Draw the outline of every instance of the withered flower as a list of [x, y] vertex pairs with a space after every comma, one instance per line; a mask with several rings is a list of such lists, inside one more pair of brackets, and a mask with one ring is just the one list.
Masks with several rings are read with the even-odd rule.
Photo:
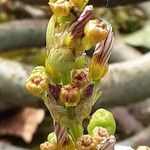
[[72, 106], [76, 106], [80, 99], [80, 90], [76, 87], [72, 86], [74, 85], [68, 84], [70, 85], [66, 85], [61, 88], [60, 96], [60, 100], [65, 103], [65, 104], [67, 107]]
[[88, 73], [89, 73], [87, 69], [75, 69], [77, 70], [73, 70], [72, 75], [72, 84], [80, 89], [86, 86], [90, 83]]

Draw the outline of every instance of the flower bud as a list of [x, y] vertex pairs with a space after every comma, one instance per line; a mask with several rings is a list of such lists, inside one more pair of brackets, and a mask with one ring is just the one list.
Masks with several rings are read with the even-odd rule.
[[54, 83], [60, 83], [61, 81], [61, 76], [59, 72], [53, 67], [51, 65], [48, 61], [48, 58], [46, 58], [45, 63], [46, 72], [47, 72], [51, 79]]
[[135, 150], [150, 150], [150, 147], [144, 146], [140, 146]]
[[64, 72], [62, 73], [69, 71], [71, 71], [73, 68], [75, 60], [74, 55], [71, 49], [70, 49], [66, 47], [62, 47], [55, 49], [56, 48], [51, 49], [48, 55], [47, 62], [50, 66], [58, 72], [60, 73]]
[[54, 144], [58, 143], [57, 142], [57, 138], [55, 132], [53, 132], [49, 134], [47, 138], [48, 142]]
[[31, 72], [32, 74], [35, 73], [45, 73], [46, 70], [44, 66], [38, 66], [34, 68]]
[[95, 127], [92, 132], [91, 136], [99, 143], [105, 139], [109, 136], [109, 134], [107, 130], [108, 129], [106, 129], [102, 127]]
[[98, 143], [97, 142], [94, 138], [89, 135], [83, 135], [77, 142], [77, 150], [96, 150], [96, 147]]
[[86, 86], [90, 83], [88, 76], [88, 70], [84, 69], [75, 69], [77, 70], [73, 70], [72, 75], [72, 83], [74, 86], [79, 88], [80, 89]]
[[70, 33], [65, 37], [64, 42], [64, 44], [74, 51], [74, 54], [76, 58], [82, 55], [84, 51], [84, 48], [81, 42], [81, 38], [79, 37], [72, 37], [74, 36]]
[[93, 20], [91, 20], [85, 25], [84, 29], [84, 33], [85, 35], [82, 40], [82, 44], [83, 44], [86, 50], [90, 49], [91, 47], [100, 42], [106, 38], [108, 34], [107, 27], [107, 25], [101, 21], [97, 19]]
[[87, 60], [86, 55], [84, 52], [81, 56], [76, 58], [74, 66], [74, 69], [80, 69], [85, 68], [86, 64], [87, 66]]
[[96, 58], [92, 58], [91, 61], [89, 68], [90, 73], [89, 76], [90, 80], [95, 81], [99, 80], [105, 76], [107, 74], [109, 66], [107, 64], [101, 67], [100, 64], [96, 63], [97, 60], [96, 59], [98, 58], [94, 57]]
[[89, 68], [90, 80], [95, 81], [99, 80], [107, 73], [108, 69], [108, 60], [110, 57], [111, 53], [113, 49], [114, 41], [114, 37], [112, 29], [112, 28], [109, 24], [108, 29], [108, 35], [106, 39], [96, 45], [95, 50], [90, 63]]
[[57, 150], [57, 146], [58, 145], [47, 142], [44, 142], [46, 143], [42, 143], [40, 146], [40, 150]]
[[98, 109], [92, 116], [92, 117], [87, 128], [89, 134], [91, 134], [94, 128], [97, 127], [101, 127], [106, 128], [109, 134], [112, 135], [115, 133], [116, 128], [116, 124], [113, 116], [112, 113], [111, 113], [108, 111], [104, 109]]
[[59, 17], [62, 16], [68, 15], [70, 12], [71, 5], [70, 4], [68, 1], [60, 0], [56, 1], [58, 2], [53, 3], [49, 2], [49, 5], [54, 14], [55, 15]]
[[66, 85], [61, 88], [60, 96], [60, 100], [65, 103], [66, 107], [72, 106], [76, 106], [80, 99], [80, 90], [76, 87], [73, 86], [69, 84], [70, 85]]
[[43, 93], [45, 92], [48, 87], [48, 77], [44, 70], [46, 70], [42, 67], [36, 67], [26, 81], [26, 87], [28, 91], [34, 95], [39, 96]]
[[82, 11], [87, 4], [89, 0], [70, 0], [70, 1], [74, 6], [78, 8], [79, 11]]

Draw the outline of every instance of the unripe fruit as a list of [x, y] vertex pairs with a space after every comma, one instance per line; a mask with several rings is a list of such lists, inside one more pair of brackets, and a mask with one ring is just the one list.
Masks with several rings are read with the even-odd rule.
[[89, 134], [91, 134], [94, 128], [97, 127], [101, 127], [106, 128], [110, 135], [113, 135], [115, 132], [116, 128], [116, 124], [113, 116], [112, 113], [111, 113], [108, 111], [104, 109], [98, 109], [92, 116], [92, 117], [87, 128]]

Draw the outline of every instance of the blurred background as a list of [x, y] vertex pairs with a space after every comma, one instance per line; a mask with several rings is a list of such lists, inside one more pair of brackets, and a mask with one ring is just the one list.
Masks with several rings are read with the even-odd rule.
[[[28, 93], [25, 88], [25, 81], [29, 73], [33, 66], [44, 65], [46, 51], [45, 36], [46, 28], [48, 21], [52, 14], [48, 6], [48, 0], [0, 0], [0, 149], [9, 150], [38, 149], [40, 143], [45, 141], [49, 132], [53, 130], [52, 122], [49, 113], [42, 103], [42, 101]], [[93, 111], [100, 107], [104, 107], [110, 110], [113, 114], [117, 123], [117, 127], [116, 136], [118, 144], [129, 145], [135, 148], [140, 145], [145, 145], [150, 146], [150, 8], [150, 1], [146, 0], [121, 0], [105, 1], [91, 0], [89, 4], [93, 4], [95, 8], [93, 16], [101, 19], [112, 24], [114, 29], [116, 39], [114, 49], [110, 61], [110, 69], [108, 74], [102, 81], [102, 87], [103, 95], [93, 108]], [[89, 59], [92, 55], [92, 51], [88, 53]], [[85, 120], [84, 124], [85, 124], [89, 121]]]

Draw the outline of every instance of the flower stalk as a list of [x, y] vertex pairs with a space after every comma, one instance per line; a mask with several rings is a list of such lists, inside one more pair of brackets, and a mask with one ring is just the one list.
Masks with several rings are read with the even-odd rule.
[[[54, 121], [54, 132], [49, 134], [48, 141], [40, 145], [41, 150], [96, 150], [106, 146], [113, 150], [115, 139], [113, 135], [115, 131], [115, 122], [111, 113], [104, 109], [100, 109], [93, 114], [90, 120], [87, 128], [88, 132], [88, 135], [84, 135], [84, 130], [82, 126], [83, 119], [89, 118], [93, 106], [101, 95], [100, 80], [104, 77], [108, 70], [108, 60], [112, 51], [114, 41], [114, 37], [111, 25], [108, 24], [100, 20], [92, 18], [93, 7], [92, 5], [86, 6], [89, 0], [50, 0], [49, 3], [50, 9], [52, 10], [53, 14], [48, 24], [46, 38], [47, 56], [45, 62], [45, 66], [36, 67], [31, 73], [26, 82], [26, 89], [33, 94], [42, 98], [50, 113]], [[90, 62], [87, 61], [85, 51], [96, 45], [94, 54]]]

